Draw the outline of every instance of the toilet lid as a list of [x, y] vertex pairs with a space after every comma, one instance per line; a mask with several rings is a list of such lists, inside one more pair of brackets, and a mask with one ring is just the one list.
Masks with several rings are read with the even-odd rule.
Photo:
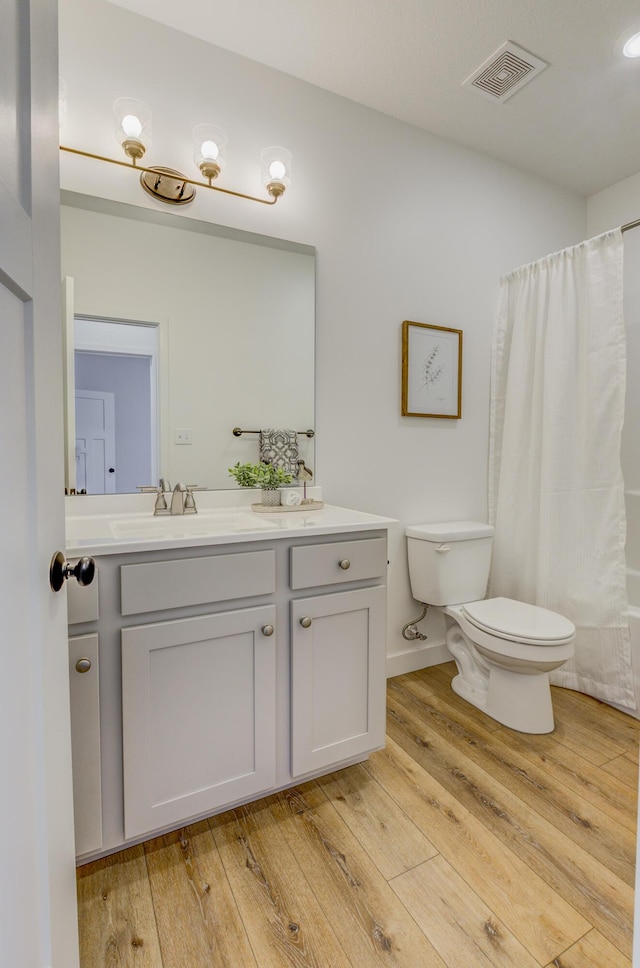
[[540, 607], [505, 598], [492, 598], [464, 604], [461, 611], [471, 623], [480, 629], [492, 635], [528, 644], [546, 645], [559, 644], [571, 641], [575, 634], [575, 628], [572, 622], [562, 615]]

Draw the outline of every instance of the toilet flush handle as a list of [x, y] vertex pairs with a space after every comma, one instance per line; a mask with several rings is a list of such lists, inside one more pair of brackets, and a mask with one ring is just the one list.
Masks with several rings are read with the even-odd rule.
[[451, 551], [450, 546], [446, 545], [447, 544], [443, 544], [434, 549], [439, 553], [445, 553]]

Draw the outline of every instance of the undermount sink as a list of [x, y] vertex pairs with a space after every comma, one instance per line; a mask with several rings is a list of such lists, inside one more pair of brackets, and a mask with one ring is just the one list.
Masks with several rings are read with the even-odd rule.
[[230, 532], [245, 532], [261, 530], [271, 530], [278, 527], [275, 523], [262, 520], [253, 512], [235, 509], [213, 509], [201, 511], [195, 514], [175, 515], [142, 516], [123, 520], [111, 520], [111, 532], [114, 538], [147, 537], [174, 537], [194, 535], [213, 535]]
[[215, 536], [230, 533], [245, 533], [277, 530], [278, 524], [243, 508], [212, 508], [185, 515], [167, 515], [139, 514], [80, 516], [67, 518], [67, 542], [111, 540], [144, 540]]

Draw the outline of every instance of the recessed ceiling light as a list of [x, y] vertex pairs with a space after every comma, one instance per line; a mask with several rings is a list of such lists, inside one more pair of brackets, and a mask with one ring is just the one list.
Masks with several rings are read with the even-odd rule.
[[623, 46], [623, 55], [630, 58], [635, 58], [640, 57], [640, 31], [629, 38]]

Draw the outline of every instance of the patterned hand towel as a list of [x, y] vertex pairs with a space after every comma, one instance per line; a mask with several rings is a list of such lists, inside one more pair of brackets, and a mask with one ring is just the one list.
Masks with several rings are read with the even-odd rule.
[[259, 448], [260, 460], [283, 468], [286, 472], [295, 476], [297, 469], [297, 462], [299, 455], [296, 430], [286, 429], [261, 429], [259, 437]]

